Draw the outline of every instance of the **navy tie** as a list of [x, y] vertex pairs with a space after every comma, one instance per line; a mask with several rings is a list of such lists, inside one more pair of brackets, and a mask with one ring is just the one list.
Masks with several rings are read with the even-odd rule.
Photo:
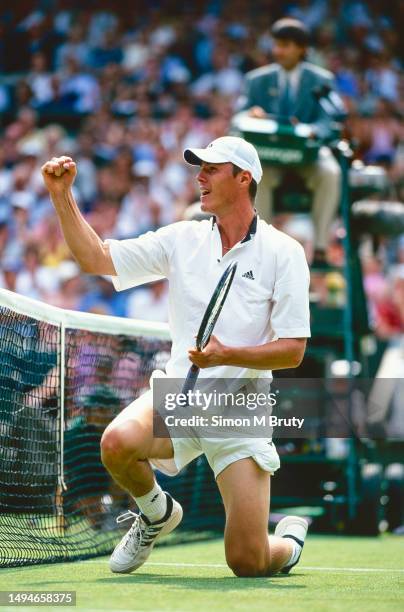
[[292, 93], [291, 88], [290, 79], [288, 75], [286, 75], [284, 84], [279, 104], [279, 115], [283, 117], [288, 117], [291, 115], [292, 107]]

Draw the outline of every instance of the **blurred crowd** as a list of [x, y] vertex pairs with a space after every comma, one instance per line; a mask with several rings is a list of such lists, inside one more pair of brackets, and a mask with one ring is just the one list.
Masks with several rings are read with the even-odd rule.
[[[0, 108], [2, 119], [0, 142], [0, 286], [66, 308], [123, 316], [161, 320], [167, 319], [167, 288], [165, 283], [116, 294], [108, 278], [92, 278], [80, 273], [63, 242], [56, 217], [40, 176], [41, 163], [53, 156], [70, 154], [79, 165], [74, 195], [89, 222], [102, 238], [129, 238], [183, 218], [189, 205], [199, 198], [194, 171], [183, 163], [182, 150], [188, 146], [199, 147], [226, 133], [242, 92], [245, 72], [271, 62], [270, 24], [286, 14], [302, 20], [312, 32], [308, 60], [333, 71], [350, 113], [345, 130], [355, 144], [355, 156], [367, 163], [382, 165], [389, 174], [393, 199], [404, 195], [403, 80], [402, 76], [404, 0], [252, 0], [197, 0], [185, 6], [173, 0], [128, 3], [63, 0], [21, 0], [13, 6], [0, 5]], [[404, 237], [364, 255], [365, 286], [369, 299], [369, 309], [375, 329], [385, 337], [404, 329]]]

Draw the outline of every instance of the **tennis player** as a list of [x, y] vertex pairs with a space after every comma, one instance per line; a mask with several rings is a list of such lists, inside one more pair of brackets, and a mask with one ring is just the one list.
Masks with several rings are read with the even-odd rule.
[[[295, 240], [259, 219], [254, 208], [254, 198], [263, 172], [255, 148], [240, 137], [222, 137], [215, 140], [205, 149], [188, 149], [183, 153], [187, 162], [199, 167], [197, 178], [200, 189], [202, 210], [212, 214], [212, 220], [178, 222], [133, 239], [102, 241], [82, 216], [70, 190], [76, 175], [76, 163], [69, 157], [54, 158], [43, 165], [43, 177], [58, 215], [66, 242], [84, 273], [111, 275], [116, 290], [122, 290], [165, 277], [169, 279], [172, 349], [165, 376], [184, 379], [191, 362], [202, 368], [200, 376], [218, 378], [271, 379], [271, 370], [298, 367], [304, 355], [306, 338], [310, 336], [308, 295], [309, 273], [303, 249]], [[133, 496], [140, 513], [130, 512], [116, 520], [132, 517], [133, 523], [111, 556], [110, 567], [113, 572], [126, 573], [134, 571], [146, 561], [157, 539], [175, 529], [182, 519], [182, 507], [157, 484], [152, 465], [168, 475], [174, 475], [199, 455], [205, 455], [214, 473], [225, 506], [226, 522], [224, 537], [227, 563], [236, 576], [268, 576], [280, 571], [286, 574], [299, 561], [307, 532], [307, 522], [302, 518], [290, 516], [279, 521], [274, 536], [268, 536], [270, 478], [281, 465], [274, 444], [267, 438], [156, 438], [153, 434], [152, 394], [151, 389], [124, 409], [105, 430], [101, 443], [102, 461], [115, 481]], [[235, 260], [238, 264], [236, 276], [210, 342], [201, 353], [194, 348], [194, 339], [209, 299], [223, 271]]]

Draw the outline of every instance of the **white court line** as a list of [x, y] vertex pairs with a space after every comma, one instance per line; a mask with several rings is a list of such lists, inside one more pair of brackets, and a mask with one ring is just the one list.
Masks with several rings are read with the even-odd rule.
[[[309, 566], [299, 566], [298, 569], [304, 570], [315, 571], [338, 572], [352, 572], [365, 573], [367, 572], [372, 573], [376, 572], [389, 573], [404, 573], [404, 568], [363, 568], [341, 567], [331, 567]], [[226, 564], [196, 563], [153, 562], [146, 562], [145, 566], [181, 567], [200, 568], [229, 568]], [[93, 559], [84, 562], [93, 563], [101, 563], [105, 564], [105, 561]]]
[[399, 573], [404, 573], [404, 568], [390, 568], [392, 569], [384, 568], [354, 568], [346, 567], [348, 568], [334, 567], [329, 567], [307, 566], [300, 566], [299, 565], [300, 569], [314, 571], [334, 571], [357, 572], [364, 572], [362, 573], [371, 572], [377, 572], [392, 573], [390, 572]]
[[[352, 568], [330, 567], [308, 566], [299, 566], [299, 569], [314, 571], [334, 571], [357, 572], [395, 572], [404, 573], [404, 569], [368, 568]], [[197, 567], [216, 568], [228, 568], [227, 564], [204, 564], [182, 563], [160, 562], [147, 562], [146, 565], [155, 566], [188, 567], [192, 567], [199, 568]]]

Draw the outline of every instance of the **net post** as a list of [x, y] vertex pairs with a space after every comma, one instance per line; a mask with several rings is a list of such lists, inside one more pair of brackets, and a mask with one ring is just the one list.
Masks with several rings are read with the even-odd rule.
[[65, 347], [65, 324], [62, 319], [60, 327], [60, 465], [59, 484], [64, 492], [67, 488], [64, 479], [64, 430], [65, 408], [65, 356], [66, 352]]
[[64, 478], [64, 431], [65, 409], [65, 323], [61, 319], [60, 324], [59, 361], [59, 380], [60, 402], [60, 408], [59, 417], [60, 421], [59, 425], [60, 447], [59, 470], [56, 497], [56, 527], [58, 532], [62, 535], [64, 534], [66, 527], [66, 523], [64, 514], [63, 497], [63, 492], [67, 490]]

